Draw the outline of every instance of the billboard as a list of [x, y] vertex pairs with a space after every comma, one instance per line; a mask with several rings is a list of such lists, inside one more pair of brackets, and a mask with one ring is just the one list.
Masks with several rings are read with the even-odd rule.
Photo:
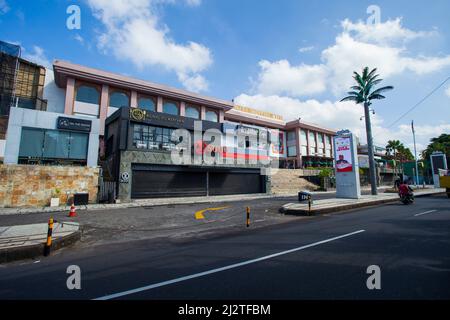
[[353, 170], [352, 158], [351, 147], [351, 137], [341, 137], [337, 136], [339, 137], [335, 137], [335, 150], [336, 168], [337, 172], [352, 172]]

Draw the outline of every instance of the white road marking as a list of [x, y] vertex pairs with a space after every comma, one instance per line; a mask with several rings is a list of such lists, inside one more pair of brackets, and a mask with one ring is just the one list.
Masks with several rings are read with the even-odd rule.
[[92, 299], [95, 300], [108, 300], [133, 294], [176, 283], [220, 272], [236, 268], [255, 263], [291, 253], [309, 248], [333, 241], [344, 238], [364, 232], [366, 230], [359, 230], [354, 232], [349, 233], [310, 244], [288, 250], [273, 254], [250, 260], [206, 271], [182, 277], [149, 285], [138, 288], [125, 291]]
[[415, 217], [431, 213], [438, 211], [439, 210], [429, 210], [431, 211], [422, 212], [424, 213], [419, 213], [414, 215]]

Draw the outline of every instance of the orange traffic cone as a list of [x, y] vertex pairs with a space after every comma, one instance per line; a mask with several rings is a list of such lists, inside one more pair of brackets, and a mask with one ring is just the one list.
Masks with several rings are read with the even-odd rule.
[[75, 217], [77, 216], [76, 211], [76, 209], [73, 202], [70, 209], [69, 216], [67, 217]]

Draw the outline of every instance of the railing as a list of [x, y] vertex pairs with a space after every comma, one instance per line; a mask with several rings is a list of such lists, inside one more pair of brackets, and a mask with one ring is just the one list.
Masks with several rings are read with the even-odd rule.
[[42, 99], [38, 98], [16, 97], [13, 100], [12, 96], [8, 95], [0, 95], [0, 116], [9, 116], [11, 106], [16, 107], [34, 110], [45, 111], [47, 110], [47, 100]]

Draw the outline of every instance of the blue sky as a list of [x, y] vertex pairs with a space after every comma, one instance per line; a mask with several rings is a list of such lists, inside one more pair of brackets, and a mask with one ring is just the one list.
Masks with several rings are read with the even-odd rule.
[[[450, 26], [449, 22], [450, 2], [445, 0], [425, 1], [366, 1], [184, 0], [115, 0], [52, 1], [0, 0], [0, 39], [22, 44], [23, 56], [48, 65], [54, 59], [60, 59], [194, 91], [281, 114], [287, 119], [299, 118], [336, 129], [350, 128], [364, 140], [364, 122], [360, 120], [363, 108], [350, 104], [338, 103], [351, 83], [352, 72], [365, 66], [378, 67], [385, 85], [394, 85], [396, 90], [386, 93], [387, 99], [375, 102], [374, 139], [379, 145], [394, 137], [412, 147], [409, 123], [414, 119], [416, 126], [419, 151], [425, 147], [431, 137], [450, 131], [450, 81], [414, 111], [393, 126], [389, 125], [450, 75]], [[67, 7], [74, 4], [81, 8], [81, 30], [70, 30], [66, 27]], [[367, 24], [367, 8], [373, 4], [379, 7], [381, 20], [375, 25]]]

